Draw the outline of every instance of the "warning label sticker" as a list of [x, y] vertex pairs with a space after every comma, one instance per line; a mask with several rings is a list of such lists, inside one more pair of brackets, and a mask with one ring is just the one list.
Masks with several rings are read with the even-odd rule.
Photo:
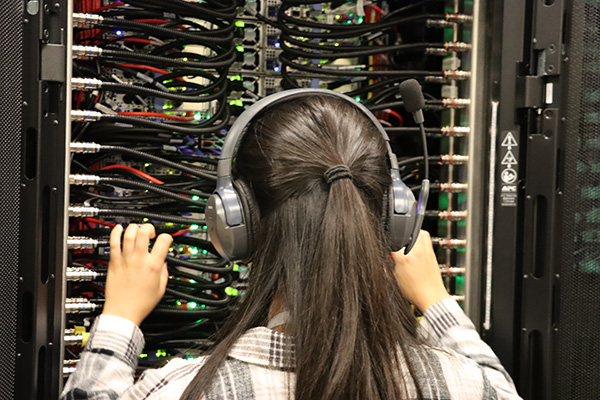
[[518, 189], [517, 185], [518, 177], [518, 148], [519, 144], [517, 139], [518, 135], [514, 132], [508, 131], [503, 131], [500, 138], [499, 163], [497, 167], [500, 172], [500, 179], [498, 182], [500, 197], [500, 206], [507, 207], [516, 207], [518, 202]]

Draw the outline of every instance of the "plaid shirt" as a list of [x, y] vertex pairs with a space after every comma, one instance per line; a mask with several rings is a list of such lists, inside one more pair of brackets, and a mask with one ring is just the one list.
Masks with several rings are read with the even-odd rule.
[[[137, 399], [161, 400], [178, 399], [203, 364], [204, 358], [193, 360], [173, 359], [164, 368], [148, 370], [134, 384], [134, 373], [138, 357], [144, 346], [143, 336], [138, 327], [128, 320], [113, 316], [105, 315], [98, 317], [92, 330], [90, 339], [75, 371], [68, 381], [61, 396], [61, 400], [87, 399], [93, 400], [118, 399], [128, 400]], [[432, 357], [421, 358], [416, 371], [416, 378], [423, 390], [425, 400], [483, 399], [520, 399], [509, 376], [493, 352], [480, 338], [473, 325], [455, 301], [446, 299], [427, 309], [421, 324], [423, 333], [436, 347], [427, 350]], [[205, 400], [264, 400], [287, 399], [289, 385], [294, 386], [294, 374], [287, 371], [294, 368], [286, 360], [285, 334], [263, 327], [249, 329], [234, 345], [227, 360], [218, 373], [211, 388], [205, 396]], [[413, 382], [407, 382], [409, 399], [418, 398]]]

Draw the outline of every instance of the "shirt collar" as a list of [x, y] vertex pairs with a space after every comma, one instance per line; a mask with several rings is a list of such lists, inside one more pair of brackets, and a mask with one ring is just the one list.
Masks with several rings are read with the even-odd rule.
[[275, 331], [265, 327], [257, 327], [249, 330], [240, 337], [233, 346], [229, 354], [229, 357], [248, 363], [276, 369], [287, 370], [295, 369], [295, 361], [293, 344], [288, 336], [281, 332]]

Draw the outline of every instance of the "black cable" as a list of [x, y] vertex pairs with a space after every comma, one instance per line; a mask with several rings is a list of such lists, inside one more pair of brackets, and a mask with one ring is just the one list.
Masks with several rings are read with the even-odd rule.
[[190, 282], [182, 280], [176, 280], [170, 279], [167, 284], [174, 286], [180, 286], [191, 287], [203, 290], [217, 289], [221, 289], [226, 287], [230, 285], [233, 281], [233, 277], [231, 273], [219, 274], [219, 280], [223, 281], [220, 283], [215, 283], [215, 281], [210, 281], [192, 274], [186, 273], [175, 268], [171, 268], [169, 273], [173, 276], [190, 279], [195, 281], [195, 283]]
[[100, 208], [98, 212], [98, 216], [117, 216], [136, 217], [144, 219], [158, 220], [159, 221], [170, 222], [187, 225], [200, 224], [204, 224], [204, 221], [195, 219], [176, 216], [159, 214], [143, 211], [124, 209], [104, 208]]
[[[284, 5], [279, 9], [277, 22], [278, 28], [285, 34], [293, 36], [312, 38], [331, 39], [345, 39], [360, 36], [375, 31], [380, 32], [408, 22], [414, 22], [430, 18], [445, 18], [445, 15], [433, 14], [422, 14], [388, 21], [357, 25], [341, 25], [323, 24], [294, 18], [285, 14], [285, 10], [290, 7]], [[315, 32], [297, 30], [287, 27], [286, 21], [294, 25], [313, 28], [317, 28]], [[317, 31], [321, 29], [326, 29], [332, 32], [327, 32]]]
[[[152, 121], [141, 118], [131, 116], [119, 115], [103, 114], [101, 118], [105, 121], [136, 125], [153, 128], [159, 128], [171, 132], [175, 132], [196, 135], [202, 135], [217, 132], [227, 126], [230, 115], [228, 104], [222, 104], [220, 109], [223, 110], [225, 115], [220, 123], [208, 127], [204, 127], [209, 123], [198, 124], [203, 127], [197, 128], [192, 128], [184, 127], [172, 124], [166, 124]], [[220, 117], [215, 116], [209, 120], [211, 122]]]
[[197, 41], [205, 41], [215, 43], [230, 43], [233, 38], [233, 34], [231, 33], [226, 36], [217, 37], [209, 36], [205, 36], [201, 34], [190, 33], [190, 31], [177, 30], [140, 22], [122, 19], [115, 19], [107, 17], [104, 17], [103, 22], [96, 25], [97, 27], [112, 28], [119, 28], [125, 30], [136, 30], [162, 36], [177, 37]]
[[[404, 103], [401, 101], [394, 101], [396, 102], [383, 103], [375, 105], [369, 105], [366, 107], [373, 112], [373, 111], [377, 111], [388, 108], [392, 108], [396, 107], [403, 106]], [[431, 106], [443, 106], [443, 103], [444, 104], [442, 100], [425, 100], [425, 104]]]
[[[385, 130], [388, 134], [409, 134], [420, 133], [420, 127], [394, 127], [390, 128], [386, 127]], [[430, 135], [443, 134], [442, 128], [425, 128], [426, 133]]]
[[191, 68], [214, 68], [230, 66], [235, 61], [237, 57], [233, 48], [228, 51], [230, 58], [223, 61], [214, 62], [208, 61], [204, 62], [177, 60], [171, 58], [124, 51], [107, 49], [102, 51], [100, 58], [106, 58], [125, 61], [138, 60], [151, 64], [186, 67]]
[[204, 204], [198, 201], [188, 197], [181, 196], [168, 190], [163, 189], [155, 185], [137, 181], [133, 181], [125, 179], [108, 177], [100, 177], [100, 182], [104, 183], [113, 184], [117, 186], [126, 187], [132, 187], [137, 189], [141, 189], [156, 193], [164, 197], [176, 200], [176, 201], [195, 205], [203, 208]]
[[404, 70], [369, 71], [361, 70], [357, 71], [344, 69], [344, 70], [330, 68], [316, 67], [296, 63], [288, 58], [283, 53], [278, 57], [282, 64], [282, 73], [284, 68], [288, 66], [300, 71], [311, 72], [324, 75], [345, 76], [363, 76], [367, 77], [374, 76], [390, 77], [403, 76], [401, 77], [410, 76], [414, 77], [434, 75], [439, 76], [441, 72], [435, 72], [419, 70]]
[[208, 7], [201, 3], [192, 3], [181, 0], [170, 0], [168, 3], [163, 0], [123, 0], [127, 3], [144, 7], [151, 5], [157, 6], [160, 9], [169, 12], [175, 11], [183, 15], [190, 15], [202, 19], [208, 16], [214, 18], [218, 18], [227, 20], [234, 19], [237, 15], [237, 9], [230, 6], [223, 9], [228, 11], [222, 12], [216, 11], [217, 6], [222, 6], [222, 3], [208, 2], [206, 4], [213, 4], [215, 7]]
[[[398, 160], [398, 166], [405, 166], [411, 164], [422, 162], [424, 161], [425, 156], [414, 156], [416, 157], [412, 157], [404, 159]], [[427, 157], [429, 162], [438, 162], [442, 159], [441, 158], [440, 156], [434, 156], [430, 157]]]
[[220, 299], [207, 299], [203, 297], [200, 297], [180, 291], [172, 289], [167, 286], [165, 293], [171, 295], [175, 297], [180, 298], [202, 304], [213, 306], [226, 306], [230, 301], [230, 297], [226, 296]]
[[158, 90], [134, 85], [109, 82], [103, 82], [100, 90], [111, 91], [140, 94], [184, 102], [206, 102], [214, 100], [221, 97], [227, 91], [227, 85], [223, 85], [216, 93], [210, 95], [198, 96], [194, 96], [179, 94], [176, 92], [165, 92]]
[[321, 59], [334, 60], [342, 58], [351, 58], [375, 55], [391, 52], [396, 52], [414, 50], [418, 50], [432, 47], [441, 48], [445, 47], [443, 43], [412, 43], [389, 46], [363, 46], [357, 47], [357, 50], [353, 50], [353, 46], [340, 47], [345, 52], [339, 51], [335, 53], [316, 53], [303, 51], [290, 47], [283, 40], [280, 45], [280, 47], [286, 53], [288, 53], [298, 57], [310, 59]]
[[[216, 273], [227, 273], [233, 271], [233, 265], [229, 264], [225, 261], [223, 261], [219, 264], [228, 265], [225, 267], [210, 266], [206, 265], [192, 262], [169, 256], [167, 256], [167, 262], [171, 264], [189, 268], [195, 270], [203, 272]], [[219, 265], [218, 263], [214, 265]]]
[[427, 144], [427, 136], [425, 131], [423, 122], [422, 122], [418, 124], [420, 130], [423, 150], [424, 170], [424, 179], [428, 180], [429, 178], [429, 161], [430, 163]]
[[139, 196], [117, 197], [106, 196], [76, 188], [71, 188], [70, 191], [72, 194], [76, 194], [80, 196], [88, 198], [91, 197], [107, 202], [128, 202], [150, 200], [148, 199], [158, 198], [158, 196], [147, 196], [149, 195]]
[[227, 308], [213, 309], [208, 308], [200, 310], [187, 310], [172, 308], [168, 308], [164, 306], [158, 305], [151, 314], [163, 316], [172, 316], [183, 317], [188, 316], [196, 318], [202, 318], [212, 316], [216, 316], [221, 315], [228, 312]]
[[144, 336], [148, 342], [148, 339], [155, 340], [159, 337], [170, 337], [178, 333], [188, 331], [198, 327], [206, 324], [210, 320], [206, 319], [202, 319], [194, 322], [190, 324], [186, 324], [179, 328], [167, 331], [159, 332], [155, 333], [147, 332], [148, 324], [142, 324], [141, 328], [144, 329]]
[[157, 163], [164, 166], [170, 167], [189, 174], [202, 178], [216, 181], [216, 174], [212, 174], [201, 170], [178, 163], [170, 161], [166, 159], [125, 147], [119, 146], [110, 146], [102, 145], [100, 150], [107, 151], [112, 151], [131, 156], [140, 159]]

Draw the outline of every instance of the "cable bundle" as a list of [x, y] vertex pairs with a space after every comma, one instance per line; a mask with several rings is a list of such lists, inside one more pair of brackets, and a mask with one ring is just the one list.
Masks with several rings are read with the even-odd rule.
[[[238, 56], [234, 40], [238, 1], [214, 0], [193, 3], [180, 0], [103, 2], [99, 0], [80, 0], [75, 2], [73, 64], [72, 150], [69, 246], [70, 252], [67, 295], [70, 306], [67, 328], [85, 325], [85, 315], [100, 312], [104, 297], [103, 283], [109, 258], [107, 241], [111, 228], [117, 224], [152, 222], [158, 233], [169, 233], [175, 238], [167, 260], [170, 275], [165, 296], [154, 312], [146, 319], [141, 327], [146, 339], [148, 357], [140, 361], [143, 368], [162, 356], [179, 354], [181, 349], [195, 346], [206, 347], [214, 333], [233, 305], [241, 286], [240, 267], [223, 261], [209, 241], [204, 223], [204, 206], [215, 185], [216, 158], [223, 140], [224, 130], [230, 122], [228, 71]], [[77, 347], [67, 347], [70, 358], [76, 357]]]

